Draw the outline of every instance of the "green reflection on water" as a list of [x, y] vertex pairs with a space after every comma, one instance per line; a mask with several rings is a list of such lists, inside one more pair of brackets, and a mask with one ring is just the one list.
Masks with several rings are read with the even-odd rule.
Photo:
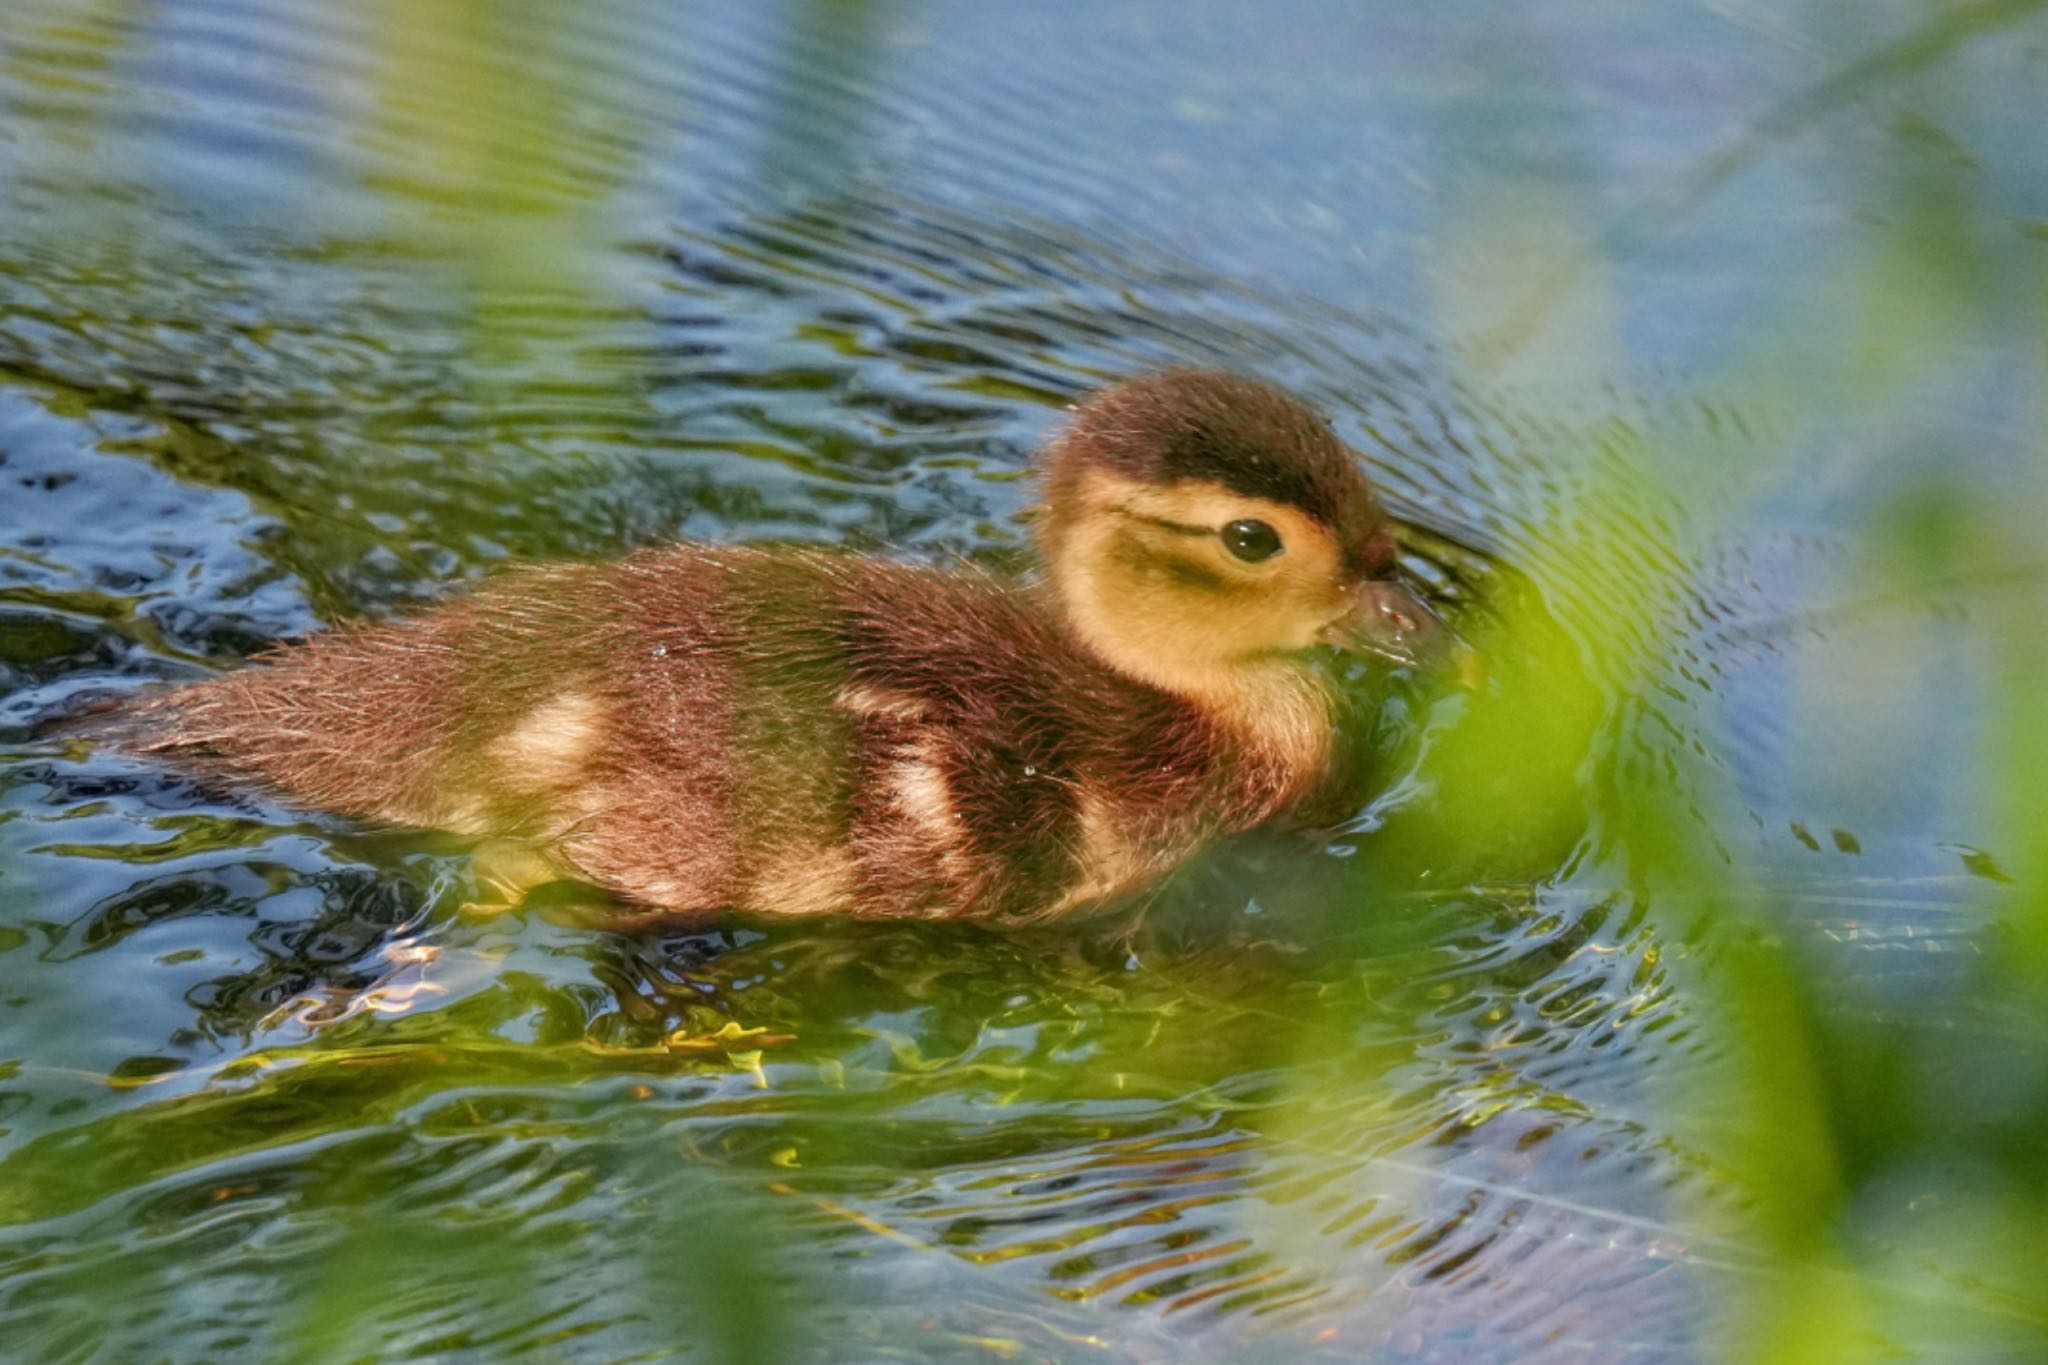
[[[1962, 593], [1982, 626], [1988, 843], [2015, 879], [1959, 988], [1867, 1019], [1842, 1004], [1781, 871], [1752, 863], [1725, 775], [1663, 694], [1703, 551], [1774, 494], [1773, 455], [1693, 481], [1729, 445], [1561, 413], [1548, 451], [1562, 496], [1528, 506], [1447, 590], [1490, 667], [1476, 692], [1444, 697], [1358, 680], [1381, 709], [1352, 739], [1392, 784], [1338, 860], [1256, 840], [1190, 868], [1137, 925], [1013, 939], [957, 927], [716, 925], [667, 936], [608, 932], [571, 902], [496, 924], [459, 919], [465, 871], [446, 845], [48, 772], [48, 751], [10, 751], [0, 954], [25, 1056], [0, 1063], [5, 1315], [54, 1359], [190, 1325], [198, 1353], [655, 1358], [683, 1341], [735, 1360], [865, 1351], [1175, 1358], [1178, 1323], [1213, 1356], [1444, 1340], [1471, 1352], [1652, 1331], [1710, 1294], [1734, 1303], [1733, 1355], [1792, 1361], [1870, 1358], [1903, 1341], [2004, 1349], [2042, 1330], [2041, 1006], [2048, 963], [2039, 539], [2048, 451], [1987, 475], [1958, 450], [1849, 524], [1858, 594], [1873, 601]], [[899, 242], [873, 204], [835, 194], [863, 143], [854, 101], [782, 64], [757, 176], [823, 208], [772, 204], [621, 247], [632, 198], [673, 111], [719, 93], [640, 82], [601, 92], [582, 45], [636, 11], [437, 2], [374, 14], [362, 105], [338, 112], [376, 218], [274, 250], [251, 280], [210, 230], [89, 191], [8, 260], [8, 375], [93, 432], [85, 447], [227, 495], [228, 542], [263, 561], [208, 599], [231, 605], [284, 580], [320, 620], [405, 603], [511, 556], [606, 552], [675, 529], [872, 543], [933, 527], [979, 553], [1013, 544], [1001, 410], [1043, 408], [1105, 373], [1167, 358], [1282, 357], [1290, 328], [1199, 322], [1079, 291], [1051, 319], [917, 299], [1052, 244], [988, 237], [964, 270], [934, 258], [952, 222], [934, 210]], [[1757, 123], [1616, 232], [1575, 214], [1582, 164], [1453, 213], [1438, 247], [1451, 282], [1535, 280], [1526, 297], [1441, 297], [1443, 331], [1479, 335], [1455, 377], [1601, 413], [1628, 352], [1609, 275], [1776, 140], [1903, 76], [1922, 77], [1888, 153], [1847, 165], [1884, 221], [1746, 334], [1710, 388], [1771, 408], [1787, 433], [1857, 413], [1871, 446], [1918, 441], [1959, 347], [2044, 372], [2048, 269], [2000, 187], [2013, 170], [1940, 129], [1959, 103], [1938, 62], [2038, 7], [1962, 4]], [[13, 112], [49, 130], [40, 177], [127, 146], [127, 81], [162, 7], [45, 5], [5, 20]], [[188, 623], [149, 612], [180, 589], [65, 582], [63, 545], [45, 583], [9, 584], [5, 664], [34, 682], [88, 668], [107, 637], [169, 661], [226, 663], [295, 619]], [[1816, 669], [1785, 707], [1878, 708], [1880, 683], [1942, 660], [1912, 631]], [[1592, 1307], [1488, 1339], [1449, 1288], [1493, 1274]], [[890, 60], [890, 10], [815, 4], [795, 13], [789, 43], [851, 49], [853, 73]], [[752, 353], [690, 367], [734, 342], [687, 312], [759, 315]], [[885, 1288], [932, 1303], [930, 1329], [865, 1313]], [[265, 273], [272, 261], [346, 266], [338, 277]], [[1602, 1239], [1633, 1257], [1622, 1272], [1579, 1249]], [[1418, 572], [1458, 567], [1418, 532]], [[197, 574], [224, 546], [160, 555]]]

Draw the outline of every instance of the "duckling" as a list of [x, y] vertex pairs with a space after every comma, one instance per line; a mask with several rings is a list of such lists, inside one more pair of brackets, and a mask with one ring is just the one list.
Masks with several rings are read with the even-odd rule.
[[1264, 381], [1184, 369], [1132, 379], [1093, 395], [1040, 455], [1043, 497], [1033, 525], [1044, 571], [1028, 580], [815, 551], [675, 543], [607, 563], [519, 567], [416, 619], [345, 626], [272, 652], [256, 666], [159, 694], [132, 708], [120, 727], [135, 748], [339, 813], [474, 835], [498, 851], [505, 894], [560, 877], [592, 882], [645, 909], [1036, 921], [1096, 909], [1154, 881], [1204, 843], [1298, 809], [1330, 780], [1337, 700], [1308, 657], [1321, 644], [1412, 662], [1446, 637], [1439, 618], [1396, 580], [1394, 532], [1351, 453], [1313, 409]]

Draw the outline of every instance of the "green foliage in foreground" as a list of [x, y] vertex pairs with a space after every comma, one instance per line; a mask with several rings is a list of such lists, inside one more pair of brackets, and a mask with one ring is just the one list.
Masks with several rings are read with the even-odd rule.
[[[1774, 114], [1620, 228], [1581, 220], [1570, 175], [1476, 186], [1442, 234], [1442, 276], [1530, 282], [1515, 304], [1482, 316], [1445, 285], [1439, 317], [1474, 392], [1510, 388], [1539, 407], [1597, 406], [1625, 345], [1603, 302], [1628, 254], [1782, 139], [1807, 135], [1859, 100], [1898, 105], [1894, 155], [1845, 168], [1883, 220], [1752, 329], [1722, 372], [1696, 382], [1772, 409], [1786, 444], [1851, 412], [1865, 440], [1847, 479], [1864, 483], [1845, 605], [1962, 600], [1972, 630], [1872, 629], [1853, 665], [1815, 664], [1792, 701], [1791, 729], [1939, 693], [1960, 661], [1982, 700], [1983, 826], [1997, 878], [1967, 994], [1880, 1012], [1847, 995], [1752, 847], [1719, 837], [1742, 817], [1712, 753], [1644, 734], [1713, 549], [1789, 485], [1783, 466], [1733, 468], [1661, 435], [1576, 436], [1543, 453], [1569, 494], [1552, 538], [1512, 561], [1461, 620], [1489, 673], [1472, 694], [1423, 700], [1412, 799], [1368, 839], [1348, 895], [1426, 902], [1445, 883], [1510, 882], [1492, 931], [1540, 940], [1541, 892], [1565, 882], [1582, 901], [1652, 909], [1665, 951], [1705, 942], [1680, 984], [1732, 1060], [1662, 1099], [1698, 1161], [1741, 1197], [1706, 1214], [1702, 1242], [1754, 1252], [1764, 1268], [1736, 1280], [1730, 1358], [1792, 1365], [1873, 1360], [1928, 1342], [1995, 1352], [2048, 1332], [2048, 783], [2047, 410], [2027, 407], [2020, 450], [1941, 449], [1944, 407], [2048, 386], [2048, 232], [2014, 211], [2011, 149], [1963, 150], [1938, 131], [1972, 99], [1943, 65], [1980, 44], [2016, 43], [2040, 4], [1937, 5], [1920, 28]], [[648, 1017], [597, 1024], [499, 958], [478, 954], [491, 985], [440, 1009], [361, 1015], [228, 1063], [215, 1075], [112, 1076], [115, 1086], [166, 1092], [10, 1154], [0, 1222], [65, 1224], [77, 1239], [136, 1240], [78, 1274], [81, 1300], [182, 1281], [148, 1231], [312, 1183], [305, 1247], [276, 1249], [293, 1358], [316, 1362], [399, 1353], [576, 1359], [583, 1324], [603, 1319], [654, 1355], [683, 1340], [719, 1360], [772, 1361], [821, 1350], [793, 1247], [860, 1260], [874, 1243], [907, 1250], [934, 1301], [966, 1300], [1018, 1250], [982, 1247], [967, 1230], [884, 1225], [858, 1199], [889, 1184], [870, 1152], [949, 1172], [1087, 1141], [1135, 1162], [1158, 1140], [1150, 1116], [1103, 1119], [1125, 1098], [1188, 1098], [1230, 1128], [1354, 1173], [1437, 1114], [1402, 1071], [1436, 1006], [1432, 954], [1386, 941], [1353, 974], [1171, 958], [1135, 984], [1081, 946], [831, 932], [728, 962], [772, 982], [737, 1009], [732, 981], [678, 1006], [616, 962], [591, 973]], [[385, 154], [398, 251], [460, 263], [479, 366], [544, 345], [550, 301], [603, 292], [579, 272], [644, 144], [640, 118], [585, 136], [616, 149], [611, 175], [564, 171], [555, 130], [582, 111], [578, 68], [541, 5], [438, 0], [392, 10], [363, 137]], [[845, 150], [818, 92], [790, 88], [763, 167], [774, 178]], [[1055, 1293], [1038, 1321], [944, 1344], [994, 1359], [1051, 1341], [1083, 1358], [1103, 1347]], [[482, 393], [506, 406], [577, 400], [639, 414], [643, 396], [573, 372], [580, 348], [563, 342], [562, 389]], [[862, 989], [870, 1014], [913, 1017], [936, 996], [1019, 1042], [986, 1049], [942, 1037], [949, 1023], [847, 1024]], [[801, 6], [800, 32], [885, 57], [874, 6]], [[1576, 1103], [1505, 1069], [1459, 1097], [1472, 1124], [1508, 1101], [1566, 1112]], [[813, 1073], [780, 1073], [759, 1020], [802, 1016]], [[1312, 1231], [1279, 1217], [1243, 1237], [1315, 1268]], [[251, 1162], [249, 1187], [192, 1190], [180, 1178], [228, 1157]], [[1469, 988], [1479, 1011], [1512, 1014], [1515, 982], [1509, 967]], [[480, 1170], [491, 1177], [461, 1223], [434, 1200]], [[1898, 784], [1930, 780], [1878, 754], [1857, 775]], [[1057, 1283], [1077, 1303], [1108, 1280], [1081, 1266]], [[1254, 1249], [1230, 1284], [1281, 1272]], [[982, 1120], [1035, 1105], [1044, 1113], [1016, 1130]], [[196, 826], [195, 841], [219, 850], [242, 835]], [[519, 951], [577, 953], [539, 932]], [[134, 1227], [90, 1223], [106, 1205]]]

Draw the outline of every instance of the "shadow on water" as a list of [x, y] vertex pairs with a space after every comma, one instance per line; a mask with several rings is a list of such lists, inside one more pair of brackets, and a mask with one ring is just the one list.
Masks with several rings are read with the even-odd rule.
[[[1940, 461], [1914, 443], [1900, 466], [1861, 462], [1874, 423], [1787, 397], [1806, 370], [1707, 382], [1760, 328], [1750, 315], [1868, 227], [1811, 188], [1711, 157], [1716, 120], [1825, 122], [1826, 46], [1782, 16], [1659, 10], [1643, 33], [1601, 5], [1540, 34], [1581, 85], [1526, 73], [1477, 95], [1475, 21], [1314, 10], [1294, 28], [1214, 6], [1069, 7], [1031, 40], [978, 11], [820, 4], [718, 17], [649, 4], [355, 6], [33, 2], [0, 15], [0, 174], [0, 903], [0, 1328], [27, 1358], [835, 1359], [1691, 1360], [1742, 1337], [1787, 1282], [1830, 1311], [1883, 1299], [1843, 1339], [2021, 1350], [2043, 1324], [2025, 1252], [1918, 1251], [1924, 1192], [1974, 1208], [2032, 1187], [1922, 1179], [1908, 1163], [1964, 1142], [1901, 1100], [1882, 1140], [1835, 1135], [1809, 1205], [1755, 1158], [1753, 1126], [1846, 1114], [1757, 1080], [1757, 1018], [1899, 1074], [1939, 1064], [1949, 1102], [2006, 1142], [2026, 1102], [1985, 1097], [2038, 1052], [2039, 1021], [1982, 985], [2009, 906], [1984, 804], [1943, 776], [1997, 705], [1964, 670], [1985, 598], [1888, 580], [1857, 558], [1871, 506]], [[661, 537], [790, 542], [1023, 566], [1028, 453], [1076, 394], [1169, 362], [1257, 369], [1325, 406], [1405, 519], [1404, 566], [1475, 638], [1511, 641], [1468, 695], [1353, 672], [1358, 808], [1328, 827], [1238, 840], [1118, 916], [1053, 932], [729, 919], [623, 929], [586, 892], [558, 886], [517, 915], [478, 918], [462, 845], [203, 789], [36, 727], [83, 697], [234, 665], [269, 642], [433, 599], [511, 559], [605, 555]], [[1480, 213], [1432, 226], [1518, 163], [1551, 165], [1581, 117], [1615, 168], [1581, 186], [1625, 232], [1554, 269], [1509, 250], [1496, 308], [1551, 366], [1498, 364], [1498, 326], [1462, 338], [1455, 241], [1488, 279]], [[1968, 5], [1847, 68], [1910, 75], [2026, 7]], [[1786, 941], [1821, 965], [1779, 1017], [1728, 986], [1730, 967]], [[1606, 287], [1623, 360], [1586, 382], [1552, 315]], [[1982, 111], [1951, 150], [1923, 129], [1911, 156], [2024, 161]], [[1998, 403], [1954, 404], [1955, 438], [2020, 452]], [[1649, 163], [1703, 167], [1669, 203], [1634, 190]], [[1864, 690], [1898, 658], [1934, 661], [1914, 697]], [[1804, 1208], [1863, 1260], [1783, 1235]], [[1873, 1049], [1867, 1025], [1982, 1055]], [[1892, 165], [1850, 131], [1848, 161]], [[1847, 726], [1867, 703], [1887, 743]]]

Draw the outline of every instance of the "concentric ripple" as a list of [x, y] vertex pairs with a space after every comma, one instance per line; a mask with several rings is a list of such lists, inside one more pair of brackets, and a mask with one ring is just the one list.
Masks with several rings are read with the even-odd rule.
[[[1653, 245], [1615, 268], [1617, 373], [1495, 367], [1437, 309], [1459, 196], [1499, 158], [1563, 156], [1559, 89], [1578, 89], [1600, 164], [1586, 208], [1622, 213], [1651, 170], [1708, 154], [1722, 127], [1817, 73], [1827, 54], [1724, 6], [1663, 16], [1687, 56], [1596, 5], [1555, 43], [1581, 85], [1515, 79], [1483, 98], [1492, 21], [1308, 4], [1290, 26], [1229, 5], [1055, 6], [1030, 25], [990, 7], [349, 4], [23, 0], [0, 22], [0, 1111], [0, 1334], [25, 1358], [661, 1359], [687, 1352], [809, 1359], [1653, 1361], [1699, 1359], [1772, 1267], [1741, 1233], [1751, 1195], [1725, 1166], [1711, 1097], [1736, 1063], [1713, 997], [1711, 914], [1748, 895], [1751, 920], [1824, 951], [1848, 1008], [1881, 1018], [1942, 1004], [1958, 1028], [1996, 1027], [1955, 1002], [1996, 866], [1936, 796], [1908, 792], [1861, 824], [1784, 775], [1804, 673], [1865, 647], [1860, 633], [1966, 616], [1948, 602], [1871, 600], [1839, 526], [1866, 491], [1825, 477], [1859, 432], [1803, 430], [1770, 387], [1698, 379], [1759, 307], [1849, 229], [1772, 179], [1665, 256]], [[816, 543], [935, 560], [1026, 561], [1027, 455], [1078, 394], [1168, 363], [1248, 368], [1300, 389], [1332, 414], [1406, 523], [1405, 566], [1464, 624], [1520, 612], [1555, 627], [1618, 774], [1665, 789], [1752, 883], [1668, 900], [1613, 872], [1612, 793], [1572, 790], [1547, 837], [1415, 869], [1396, 837], [1439, 814], [1417, 757], [1455, 723], [1458, 703], [1367, 678], [1355, 743], [1372, 771], [1355, 818], [1317, 840], [1252, 839], [1199, 860], [1133, 918], [1039, 937], [946, 926], [702, 922], [621, 930], [571, 888], [506, 918], [478, 918], [462, 846], [201, 788], [41, 727], [90, 697], [235, 664], [272, 641], [431, 600], [516, 558], [607, 555], [661, 537]], [[1799, 500], [1773, 515], [1748, 476], [1781, 460]], [[1657, 98], [1673, 79], [1697, 93], [1688, 118]], [[1962, 748], [1962, 719], [1907, 738]]]

